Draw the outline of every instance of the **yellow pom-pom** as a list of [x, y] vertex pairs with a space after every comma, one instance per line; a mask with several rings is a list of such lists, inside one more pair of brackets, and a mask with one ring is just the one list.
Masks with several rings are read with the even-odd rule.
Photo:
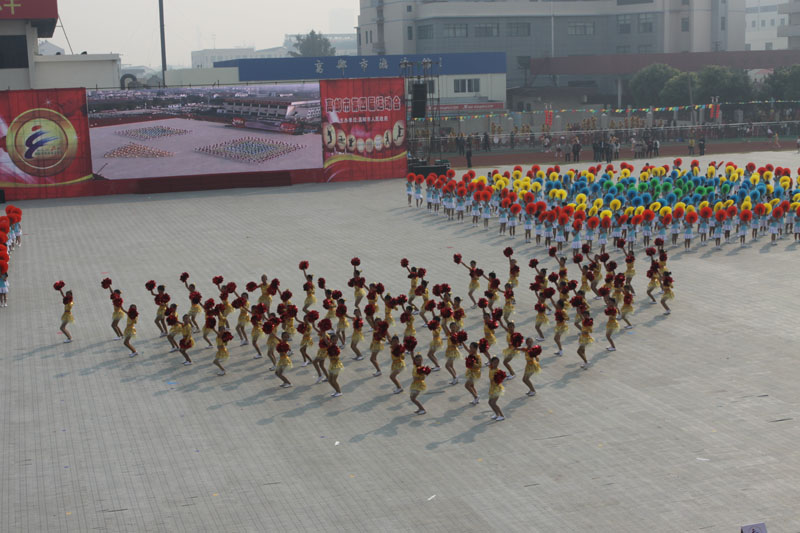
[[774, 198], [769, 201], [769, 202], [773, 207], [781, 201], [779, 198]]
[[639, 206], [635, 208], [634, 213], [636, 215], [641, 215], [645, 209], [644, 206]]
[[659, 212], [662, 206], [661, 203], [656, 201], [650, 204], [649, 209], [654, 212]]
[[604, 201], [603, 198], [596, 198], [593, 202], [593, 206], [598, 208], [598, 209], [604, 205]]
[[594, 216], [597, 214], [598, 210], [599, 209], [595, 206], [592, 206], [588, 211], [588, 216]]
[[531, 183], [531, 190], [534, 192], [539, 192], [542, 188], [542, 184], [539, 182], [535, 182]]
[[766, 203], [765, 205], [764, 203], [765, 211], [766, 209], [765, 214], [768, 215], [771, 213], [773, 206], [771, 203]]
[[695, 206], [691, 204], [687, 206], [686, 205], [685, 211], [688, 212], [695, 212], [696, 210]]
[[659, 211], [659, 215], [662, 217], [672, 213], [672, 209], [668, 206], [663, 206]]
[[595, 174], [588, 172], [587, 172], [586, 176], [587, 180], [587, 183], [591, 183], [594, 182], [595, 178]]
[[579, 193], [581, 194], [576, 195], [575, 201], [579, 204], [584, 203], [586, 203], [585, 202], [587, 198], [585, 194], [583, 193]]
[[609, 206], [612, 211], [616, 211], [620, 209], [621, 205], [621, 201], [617, 198], [615, 198], [610, 202]]
[[545, 178], [545, 172], [542, 170], [538, 170], [536, 173], [536, 177], [541, 178]]
[[673, 206], [676, 208], [680, 207], [681, 208], [685, 209], [686, 208], [686, 204], [683, 202], [678, 202]]
[[633, 206], [629, 206], [624, 210], [624, 214], [629, 217], [631, 216], [634, 210], [634, 208]]
[[725, 207], [723, 203], [722, 202], [718, 202], [714, 205], [713, 209], [715, 213], [716, 212]]
[[559, 174], [556, 172], [554, 171], [550, 173], [549, 177], [550, 181], [557, 181], [559, 178]]
[[705, 207], [709, 206], [709, 202], [707, 200], [703, 200], [698, 206], [698, 210], [699, 210]]
[[600, 218], [611, 218], [613, 214], [612, 211], [608, 210], [603, 210], [600, 214]]

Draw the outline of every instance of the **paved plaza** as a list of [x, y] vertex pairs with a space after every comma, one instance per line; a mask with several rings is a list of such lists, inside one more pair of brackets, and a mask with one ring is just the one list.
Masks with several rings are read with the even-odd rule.
[[[468, 274], [451, 259], [456, 252], [506, 279], [509, 266], [501, 250], [513, 245], [522, 267], [515, 320], [519, 331], [533, 337], [532, 273], [526, 259], [536, 256], [550, 269], [554, 263], [544, 248], [497, 236], [496, 220], [488, 232], [407, 207], [403, 180], [134, 196], [122, 196], [22, 202], [24, 246], [12, 256], [9, 307], [0, 309], [0, 385], [1, 531], [226, 532], [263, 531], [463, 531], [739, 532], [739, 525], [765, 521], [771, 532], [800, 531], [800, 404], [797, 324], [799, 245], [786, 238], [773, 248], [764, 237], [749, 247], [670, 249], [676, 297], [671, 317], [645, 301], [647, 261], [642, 253], [637, 260], [635, 329], [618, 334], [616, 353], [606, 352], [600, 303], [593, 302], [596, 343], [586, 349], [593, 366], [581, 371], [574, 328], [567, 334], [564, 357], [554, 357], [553, 325], [547, 326], [541, 373], [534, 379], [539, 395], [528, 398], [520, 378], [506, 383], [503, 423], [489, 420], [486, 371], [478, 387], [483, 403], [473, 407], [463, 385], [449, 386], [445, 371], [431, 374], [422, 400], [429, 414], [417, 417], [406, 393], [394, 396], [387, 372], [375, 378], [368, 360], [351, 361], [349, 348], [343, 351], [342, 398], [331, 398], [329, 384], [314, 385], [315, 371], [301, 367], [296, 338], [292, 389], [280, 389], [266, 359], [253, 360], [253, 349], [231, 342], [227, 376], [218, 377], [200, 337], [188, 368], [151, 323], [156, 309], [143, 284], [151, 278], [165, 285], [182, 312], [188, 308], [188, 293], [177, 278], [187, 270], [205, 298], [218, 296], [210, 278], [219, 274], [241, 286], [266, 272], [302, 302], [300, 260], [310, 260], [310, 272], [341, 289], [352, 305], [350, 257], [360, 256], [366, 280], [383, 282], [391, 293], [407, 293], [409, 282], [399, 259], [427, 268], [430, 283], [449, 282], [455, 293], [466, 297]], [[112, 306], [99, 281], [107, 276], [141, 312], [135, 344], [141, 356], [131, 359], [109, 327]], [[62, 278], [75, 293], [74, 343], [65, 345], [58, 329], [62, 305], [51, 284]], [[798, 156], [783, 152], [730, 156], [741, 165], [751, 161], [797, 168]], [[479, 310], [467, 310], [466, 326], [472, 341], [482, 336]], [[419, 345], [426, 350], [431, 335], [417, 322]], [[400, 379], [408, 387], [409, 367]], [[570, 262], [570, 278], [580, 275]]]

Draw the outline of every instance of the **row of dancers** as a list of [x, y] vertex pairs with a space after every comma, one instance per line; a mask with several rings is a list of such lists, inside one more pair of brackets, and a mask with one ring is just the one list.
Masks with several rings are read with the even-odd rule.
[[[585, 370], [590, 367], [585, 348], [593, 342], [594, 321], [589, 300], [602, 300], [608, 352], [617, 350], [614, 337], [623, 321], [626, 328], [633, 328], [635, 255], [624, 255], [627, 268], [623, 272], [605, 251], [585, 261], [581, 254], [572, 257], [572, 264], [580, 268], [581, 282], [568, 278], [568, 260], [553, 247], [548, 253], [556, 259], [557, 269], [550, 273], [534, 258], [528, 263], [535, 275], [528, 288], [536, 295], [535, 338], [518, 332], [514, 319], [520, 270], [511, 247], [504, 250], [510, 274], [503, 285], [495, 272], [485, 273], [474, 260], [465, 264], [457, 253], [453, 262], [467, 268], [469, 279], [468, 297], [474, 309], [480, 309], [483, 336], [471, 341], [465, 327], [466, 309], [447, 283], [429, 285], [426, 268], [411, 266], [406, 258], [400, 264], [410, 281], [409, 293], [392, 296], [381, 283], [367, 283], [360, 268], [360, 259], [352, 258], [352, 276], [348, 282], [354, 297], [351, 311], [341, 291], [329, 288], [324, 278], [314, 278], [307, 261], [300, 262], [305, 297], [301, 309], [292, 303], [292, 290], [282, 289], [280, 280], [261, 276], [260, 282], [248, 282], [242, 292], [235, 282], [227, 282], [219, 275], [211, 280], [220, 297], [204, 299], [186, 271], [179, 278], [188, 293], [189, 309], [182, 316], [164, 285], [151, 280], [144, 285], [156, 303], [155, 325], [170, 344], [170, 352], [181, 352], [184, 366], [193, 364], [192, 354], [198, 349], [193, 335], [199, 333], [209, 348], [217, 348], [212, 364], [218, 368], [218, 375], [225, 376], [230, 344], [237, 337], [241, 346], [251, 345], [258, 360], [265, 355], [260, 342], [266, 337], [266, 355], [283, 389], [293, 386], [286, 372], [292, 368], [293, 342], [297, 334], [301, 338], [296, 346], [305, 367], [311, 365], [317, 373], [316, 383], [329, 382], [333, 398], [343, 395], [338, 379], [343, 368], [342, 351], [349, 344], [354, 361], [366, 358], [359, 345], [371, 333], [368, 355], [376, 377], [384, 373], [378, 357], [387, 345], [391, 358], [389, 377], [397, 395], [405, 390], [398, 378], [405, 368], [407, 355], [413, 363], [410, 393], [419, 414], [426, 413], [418, 395], [426, 389], [425, 376], [443, 369], [451, 376], [450, 385], [460, 383], [455, 364], [465, 351], [465, 387], [476, 405], [481, 400], [477, 388], [483, 366], [488, 366], [489, 402], [496, 420], [505, 418], [497, 402], [504, 390], [503, 383], [518, 376], [512, 362], [517, 355], [525, 355], [525, 366], [521, 379], [531, 397], [537, 393], [531, 378], [541, 371], [539, 359], [550, 315], [555, 319], [553, 338], [559, 356], [563, 355], [563, 341], [572, 322], [579, 333], [577, 353]], [[140, 315], [136, 305], [125, 305], [122, 292], [106, 277], [100, 286], [108, 291], [113, 308], [111, 328], [135, 358], [139, 353], [133, 344]], [[647, 295], [652, 304], [657, 302], [654, 290], [661, 289], [661, 304], [668, 315], [671, 311], [667, 303], [674, 297], [672, 274], [666, 269], [667, 251], [654, 248], [646, 250], [650, 260]], [[69, 343], [73, 338], [67, 327], [74, 321], [72, 294], [61, 280], [53, 286], [61, 293], [64, 306], [61, 329]], [[432, 334], [425, 359], [418, 346], [417, 319]], [[391, 334], [396, 308], [400, 310], [401, 335]], [[323, 291], [322, 313], [315, 309], [317, 289]], [[505, 347], [498, 352], [497, 331], [505, 332]], [[437, 354], [443, 347], [446, 361], [441, 366]], [[258, 294], [257, 302], [250, 302], [250, 293]]]
[[0, 217], [0, 307], [8, 307], [9, 280], [9, 269], [11, 257], [15, 249], [21, 247], [22, 233], [21, 221], [22, 219], [22, 210], [16, 206], [8, 205], [5, 209], [6, 215]]

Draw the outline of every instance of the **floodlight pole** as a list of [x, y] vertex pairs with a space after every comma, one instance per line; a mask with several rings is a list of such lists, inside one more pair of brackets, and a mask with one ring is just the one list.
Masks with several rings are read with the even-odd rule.
[[166, 87], [166, 77], [167, 63], [166, 59], [165, 38], [164, 10], [163, 0], [159, 0], [160, 35], [161, 49], [162, 73], [162, 86]]

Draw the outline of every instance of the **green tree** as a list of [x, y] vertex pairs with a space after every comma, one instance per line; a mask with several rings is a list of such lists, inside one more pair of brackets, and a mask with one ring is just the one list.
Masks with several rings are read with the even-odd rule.
[[663, 86], [671, 79], [680, 73], [678, 70], [665, 64], [656, 63], [648, 66], [640, 70], [630, 79], [629, 86], [629, 91], [634, 104], [639, 107], [663, 105], [659, 98], [660, 92]]
[[718, 96], [721, 102], [731, 102], [748, 101], [753, 93], [753, 86], [746, 71], [734, 70], [729, 67], [712, 65], [704, 67], [697, 75], [697, 86], [694, 96], [695, 103], [703, 104], [711, 102], [711, 97]]
[[329, 40], [320, 33], [311, 30], [307, 35], [295, 35], [295, 42], [294, 46], [297, 51], [289, 51], [289, 55], [293, 57], [307, 57], [334, 56], [337, 50], [331, 44]]
[[696, 90], [698, 82], [698, 77], [697, 73], [681, 72], [668, 80], [663, 86], [658, 94], [658, 99], [663, 106], [686, 105], [690, 103], [690, 84], [692, 93], [693, 98], [691, 99], [694, 103], [698, 102], [696, 95]]
[[773, 98], [777, 100], [784, 99], [792, 100], [796, 99], [800, 99], [800, 65], [794, 65], [790, 67], [781, 67], [774, 69], [773, 73], [767, 76], [762, 83], [760, 96], [765, 99]]

